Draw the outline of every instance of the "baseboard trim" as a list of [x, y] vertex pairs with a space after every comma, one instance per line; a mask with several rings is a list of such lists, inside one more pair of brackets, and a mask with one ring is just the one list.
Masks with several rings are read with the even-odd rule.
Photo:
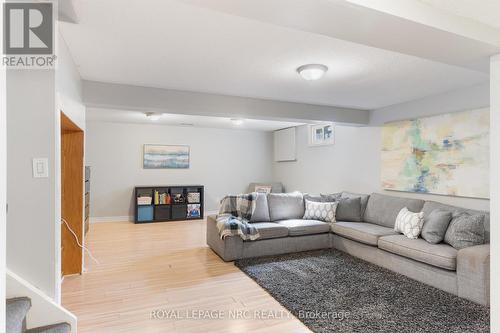
[[[91, 224], [96, 223], [119, 222], [127, 221], [129, 222], [133, 222], [135, 217], [131, 216], [107, 216], [105, 217], [90, 217], [90, 220], [89, 220]], [[205, 214], [205, 218], [210, 215], [213, 215], [218, 213], [218, 211], [217, 210], [213, 210], [211, 211], [206, 211]]]
[[214, 215], [218, 213], [218, 211], [216, 210], [212, 210], [214, 211], [205, 211], [204, 214], [205, 218], [210, 215]]
[[98, 223], [117, 222], [121, 222], [126, 221], [131, 222], [135, 219], [134, 218], [133, 216], [108, 216], [106, 217], [90, 217], [90, 223]]

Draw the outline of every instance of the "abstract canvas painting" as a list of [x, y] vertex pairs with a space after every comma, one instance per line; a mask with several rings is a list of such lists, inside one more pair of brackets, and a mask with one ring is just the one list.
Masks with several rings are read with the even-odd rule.
[[489, 109], [484, 109], [453, 113], [385, 124], [382, 130], [381, 174], [382, 180], [382, 187], [387, 190], [392, 190], [480, 198], [489, 198]]
[[171, 169], [169, 168], [178, 169], [189, 168], [190, 149], [189, 146], [179, 145], [157, 145], [145, 144], [143, 154], [143, 168], [148, 169]]

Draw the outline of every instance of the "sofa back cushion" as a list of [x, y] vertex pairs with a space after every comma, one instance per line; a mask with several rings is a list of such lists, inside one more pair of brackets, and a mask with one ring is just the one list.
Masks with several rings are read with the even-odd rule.
[[426, 201], [423, 207], [424, 217], [424, 221], [433, 210], [440, 209], [452, 212], [454, 216], [464, 212], [468, 213], [472, 215], [484, 214], [484, 227], [485, 235], [484, 233], [485, 243], [489, 243], [490, 239], [490, 213], [486, 211], [475, 210], [458, 207], [444, 204], [433, 201]]
[[269, 208], [268, 203], [267, 194], [265, 193], [257, 193], [257, 195], [255, 205], [255, 209], [252, 215], [250, 222], [270, 222]]
[[350, 199], [351, 198], [355, 198], [359, 197], [360, 198], [361, 210], [361, 217], [359, 221], [362, 221], [362, 216], [363, 218], [366, 209], [369, 197], [369, 195], [365, 194], [354, 193], [352, 192], [343, 191], [341, 195], [342, 198], [346, 198]]
[[411, 212], [421, 212], [425, 201], [422, 200], [397, 197], [374, 193], [370, 195], [364, 215], [364, 221], [387, 227], [394, 228], [396, 219], [397, 216], [402, 209], [406, 207]]
[[291, 219], [301, 219], [304, 215], [305, 210], [304, 205], [303, 195], [299, 192], [295, 192], [291, 193], [271, 193], [267, 195], [269, 208], [269, 212], [271, 221], [275, 221]]

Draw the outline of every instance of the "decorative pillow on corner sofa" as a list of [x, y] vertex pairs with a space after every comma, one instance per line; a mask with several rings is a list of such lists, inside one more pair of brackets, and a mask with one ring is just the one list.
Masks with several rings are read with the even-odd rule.
[[367, 208], [368, 200], [370, 196], [370, 195], [365, 194], [361, 194], [343, 191], [341, 194], [341, 197], [344, 198], [355, 198], [359, 197], [361, 201], [361, 221], [364, 221], [364, 216], [366, 208]]
[[439, 209], [434, 209], [428, 216], [424, 218], [424, 222], [421, 234], [421, 237], [428, 242], [433, 244], [437, 244], [443, 241], [444, 238], [449, 225], [452, 218], [452, 212], [447, 210]]
[[323, 200], [323, 202], [330, 202], [339, 201], [341, 197], [342, 193], [333, 193], [331, 194], [320, 194], [320, 195]]
[[480, 214], [472, 215], [466, 212], [462, 212], [454, 216], [449, 225], [444, 238], [444, 241], [453, 247], [457, 250], [472, 246], [484, 244], [485, 240], [485, 230], [484, 223], [485, 215]]
[[407, 238], [413, 239], [417, 239], [421, 232], [424, 220], [423, 216], [425, 216], [423, 212], [416, 213], [409, 211], [406, 207], [401, 210], [397, 216], [395, 224], [394, 230], [399, 233], [403, 233]]
[[324, 195], [313, 195], [305, 193], [304, 192], [303, 198], [304, 196], [304, 200], [308, 200], [314, 202], [327, 202], [336, 201], [334, 200], [329, 200], [324, 197], [322, 196]]
[[355, 197], [349, 198], [343, 197], [338, 201], [338, 205], [336, 213], [336, 221], [357, 222], [362, 222], [361, 207], [361, 197]]
[[336, 202], [318, 202], [310, 201], [306, 199], [305, 202], [305, 211], [303, 219], [313, 220], [317, 220], [331, 223], [335, 222], [336, 218], [336, 211], [338, 203]]

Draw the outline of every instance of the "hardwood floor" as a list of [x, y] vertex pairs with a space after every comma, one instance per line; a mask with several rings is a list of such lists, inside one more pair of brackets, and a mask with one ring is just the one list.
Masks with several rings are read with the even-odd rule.
[[[205, 245], [205, 221], [187, 221], [137, 225], [127, 222], [100, 223], [92, 225], [87, 236], [87, 245], [100, 264], [93, 263], [89, 257], [85, 257], [87, 270], [83, 275], [65, 277], [62, 287], [62, 305], [78, 316], [78, 333], [101, 332], [105, 333], [124, 332], [211, 332], [310, 332], [299, 320], [288, 314], [283, 307], [253, 281], [231, 263], [225, 263]], [[238, 311], [247, 318], [229, 318]], [[226, 319], [205, 319], [218, 316]]]

